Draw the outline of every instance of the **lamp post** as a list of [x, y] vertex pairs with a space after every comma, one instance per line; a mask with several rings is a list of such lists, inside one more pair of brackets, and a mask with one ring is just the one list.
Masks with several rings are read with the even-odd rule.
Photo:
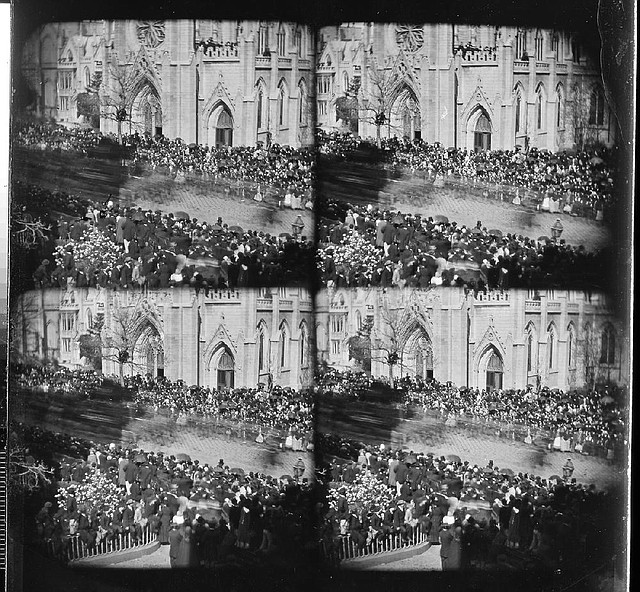
[[301, 215], [298, 215], [295, 220], [292, 224], [292, 229], [293, 235], [297, 238], [300, 236], [305, 226], [304, 222]]
[[551, 232], [553, 240], [555, 241], [559, 239], [563, 231], [563, 226], [559, 218], [557, 218], [555, 222], [551, 227]]

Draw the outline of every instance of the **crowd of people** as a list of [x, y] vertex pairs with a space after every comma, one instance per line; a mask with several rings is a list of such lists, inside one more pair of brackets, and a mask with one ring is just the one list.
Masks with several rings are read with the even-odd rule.
[[86, 155], [101, 142], [102, 136], [99, 132], [91, 128], [77, 128], [71, 129], [45, 122], [25, 121], [19, 121], [14, 127], [13, 139], [17, 145], [30, 149], [43, 150], [54, 150], [77, 153]]
[[[614, 182], [615, 176], [614, 154], [612, 150], [600, 147], [576, 151], [553, 152], [532, 148], [526, 151], [520, 149], [483, 151], [476, 153], [460, 148], [447, 148], [438, 142], [430, 144], [421, 140], [408, 141], [396, 138], [382, 140], [380, 157], [391, 166], [398, 167], [414, 172], [423, 172], [433, 178], [445, 176], [454, 177], [468, 182], [475, 179], [491, 184], [536, 191], [540, 193], [539, 206], [544, 207], [544, 195], [558, 197], [557, 212], [603, 220], [615, 202]], [[348, 134], [320, 131], [317, 136], [319, 152], [328, 157], [347, 159], [359, 148], [375, 150], [375, 142]]]
[[94, 370], [74, 370], [55, 365], [40, 365], [12, 364], [11, 375], [16, 388], [37, 392], [49, 397], [70, 395], [85, 400], [95, 398], [97, 394], [114, 393], [118, 391], [123, 399], [134, 408], [168, 412], [177, 418], [197, 417], [205, 421], [213, 419], [253, 425], [261, 432], [275, 430], [281, 434], [286, 434], [282, 447], [295, 450], [306, 450], [313, 442], [313, 392], [307, 389], [298, 391], [292, 388], [275, 385], [261, 385], [255, 388], [240, 388], [218, 389], [189, 385], [181, 380], [173, 381], [163, 377], [136, 375], [125, 376], [123, 387], [119, 386], [118, 377], [104, 375]]
[[[292, 236], [286, 232], [278, 236], [258, 230], [246, 230], [241, 227], [227, 224], [220, 216], [215, 223], [193, 219], [182, 213], [169, 213], [119, 205], [112, 199], [99, 203], [17, 182], [14, 187], [14, 207], [23, 209], [21, 219], [41, 220], [46, 238], [39, 251], [50, 256], [43, 259], [33, 272], [33, 285], [37, 288], [74, 286], [137, 289], [188, 285], [203, 291], [261, 285], [285, 285], [308, 282], [307, 268], [313, 263], [312, 243], [303, 236]], [[49, 208], [67, 198], [69, 202], [64, 214], [56, 216]]]
[[341, 287], [375, 286], [426, 287], [433, 285], [465, 285], [479, 289], [504, 289], [570, 285], [574, 288], [607, 286], [611, 272], [611, 258], [606, 249], [595, 252], [588, 251], [582, 246], [571, 246], [563, 240], [552, 240], [545, 236], [534, 239], [514, 233], [503, 234], [499, 229], [489, 229], [479, 220], [474, 228], [450, 220], [445, 217], [429, 217], [384, 209], [370, 204], [366, 206], [347, 205], [345, 218], [319, 220], [317, 234], [318, 245], [317, 256], [322, 285]]
[[215, 465], [192, 460], [186, 455], [175, 455], [124, 448], [119, 445], [93, 442], [23, 424], [11, 424], [11, 438], [26, 447], [30, 460], [39, 460], [52, 468], [55, 476], [53, 487], [45, 488], [42, 507], [33, 518], [32, 539], [35, 544], [54, 551], [55, 556], [63, 560], [68, 559], [72, 538], [78, 538], [90, 549], [124, 534], [139, 542], [145, 529], [157, 536], [159, 543], [170, 545], [171, 567], [215, 566], [226, 562], [248, 560], [282, 565], [292, 557], [300, 557], [314, 540], [313, 525], [315, 485], [302, 464], [294, 474], [278, 478], [257, 472], [246, 472], [240, 468], [232, 468], [222, 459]]
[[[314, 180], [315, 152], [311, 149], [302, 148], [298, 149], [283, 145], [274, 144], [266, 148], [246, 147], [227, 147], [217, 148], [206, 145], [188, 144], [179, 138], [171, 140], [161, 136], [153, 137], [135, 132], [122, 135], [122, 145], [129, 164], [145, 166], [152, 170], [162, 169], [175, 176], [188, 174], [203, 175], [207, 178], [222, 178], [230, 180], [241, 180], [261, 184], [266, 188], [285, 189], [297, 195], [310, 198]], [[71, 152], [87, 155], [103, 142], [117, 144], [117, 138], [112, 134], [104, 134], [90, 128], [78, 127], [71, 128], [44, 122], [16, 122], [14, 137], [16, 145], [31, 149]]]
[[98, 372], [89, 370], [73, 370], [62, 366], [52, 365], [37, 366], [29, 364], [11, 364], [11, 377], [18, 389], [24, 389], [41, 392], [45, 395], [73, 395], [83, 399], [90, 399], [111, 379]]
[[[431, 545], [439, 545], [443, 569], [483, 568], [508, 564], [514, 555], [520, 567], [539, 567], [553, 569], [579, 568], [592, 562], [604, 562], [617, 529], [610, 523], [618, 502], [611, 493], [596, 490], [595, 485], [580, 484], [572, 476], [573, 466], [566, 466], [562, 476], [554, 475], [547, 479], [528, 473], [518, 473], [497, 467], [490, 459], [486, 466], [473, 465], [454, 455], [447, 457], [364, 444], [338, 436], [320, 434], [317, 444], [327, 460], [320, 471], [328, 492], [322, 529], [322, 539], [326, 555], [335, 561], [345, 536], [359, 549], [377, 545], [389, 537], [398, 537], [407, 545], [417, 529]], [[346, 457], [345, 450], [354, 451]]]
[[[525, 389], [497, 389], [491, 390], [457, 387], [451, 383], [443, 383], [430, 379], [404, 377], [395, 381], [394, 388], [402, 392], [400, 404], [428, 412], [436, 412], [446, 421], [454, 421], [458, 418], [482, 421], [490, 420], [502, 425], [514, 425], [527, 432], [524, 443], [535, 444], [536, 434], [553, 450], [588, 455], [605, 455], [608, 461], [620, 460], [626, 444], [625, 435], [628, 428], [628, 393], [622, 388], [611, 386], [565, 391], [543, 387], [529, 387]], [[390, 389], [387, 380], [374, 378], [364, 373], [332, 370], [317, 377], [316, 390], [320, 398], [332, 396], [357, 400], [363, 399], [370, 392]]]
[[216, 390], [209, 387], [188, 386], [183, 380], [174, 381], [164, 378], [155, 378], [148, 376], [134, 375], [125, 378], [125, 385], [132, 393], [134, 404], [157, 409], [168, 409], [175, 413], [187, 416], [193, 414], [206, 418], [216, 417], [234, 422], [244, 422], [256, 425], [265, 429], [272, 428], [288, 433], [297, 440], [312, 441], [312, 418], [313, 396], [311, 391], [278, 386]]

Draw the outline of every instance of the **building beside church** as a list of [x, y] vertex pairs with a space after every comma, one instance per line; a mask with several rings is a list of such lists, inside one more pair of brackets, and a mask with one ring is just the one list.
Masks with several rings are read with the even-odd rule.
[[[92, 21], [47, 24], [29, 39], [23, 48], [22, 72], [35, 97], [32, 112], [68, 126], [91, 123], [103, 132], [116, 133], [119, 119], [123, 133], [147, 133], [209, 146], [252, 146], [271, 142], [299, 147], [313, 143], [314, 121], [313, 85], [315, 42], [309, 26], [274, 22], [191, 20], [130, 20], [126, 21]], [[98, 114], [93, 119], [86, 110], [99, 99]]]
[[584, 51], [578, 37], [570, 32], [503, 26], [482, 26], [439, 24], [412, 25], [406, 24], [351, 23], [319, 31], [316, 71], [318, 126], [325, 129], [348, 127], [362, 137], [390, 137], [418, 139], [470, 150], [536, 147], [553, 151], [597, 142], [610, 145], [615, 141], [614, 119], [606, 103], [599, 67]]
[[563, 389], [601, 383], [629, 384], [629, 344], [625, 328], [611, 312], [605, 295], [553, 290], [537, 292], [514, 290], [508, 292], [468, 293], [462, 288], [416, 290], [385, 290], [377, 288], [323, 291], [316, 300], [316, 339], [319, 361], [332, 367], [364, 369], [377, 377], [415, 376], [477, 388], [521, 388], [536, 384]]
[[23, 294], [14, 300], [12, 311], [13, 335], [11, 349], [16, 358], [35, 358], [55, 362], [70, 368], [87, 367], [92, 336], [98, 336], [102, 373], [118, 376], [120, 370], [120, 360], [124, 359], [122, 374], [149, 374], [211, 387], [252, 387], [272, 380], [276, 384], [298, 388], [311, 382], [314, 360], [312, 332], [312, 297], [301, 288], [286, 288], [212, 292], [207, 295], [189, 288], [173, 288], [157, 292], [111, 291], [95, 289], [45, 290]]

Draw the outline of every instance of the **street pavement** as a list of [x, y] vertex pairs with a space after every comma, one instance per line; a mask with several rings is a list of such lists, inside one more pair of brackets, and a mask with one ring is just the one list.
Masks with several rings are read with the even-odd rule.
[[551, 236], [551, 227], [559, 217], [564, 228], [561, 238], [571, 245], [584, 245], [589, 251], [608, 246], [612, 237], [611, 231], [604, 223], [581, 217], [574, 217], [561, 213], [553, 214], [536, 210], [533, 201], [525, 197], [521, 190], [522, 205], [511, 204], [511, 197], [505, 193], [502, 200], [492, 190], [485, 193], [485, 189], [470, 182], [464, 184], [457, 180], [446, 180], [444, 185], [436, 185], [421, 174], [386, 170], [379, 166], [335, 165], [320, 166], [318, 171], [319, 185], [319, 199], [331, 199], [361, 205], [371, 204], [400, 211], [404, 213], [418, 213], [424, 216], [446, 215], [449, 220], [474, 227], [479, 220], [489, 229], [497, 228], [506, 233], [515, 233], [534, 238], [541, 236]]
[[299, 215], [303, 217], [304, 227], [302, 234], [310, 239], [314, 228], [312, 211], [306, 209], [300, 210], [280, 209], [273, 191], [263, 185], [262, 190], [265, 195], [263, 203], [253, 201], [253, 192], [247, 190], [244, 199], [225, 190], [225, 184], [211, 180], [174, 180], [162, 173], [153, 172], [142, 177], [129, 175], [126, 168], [109, 161], [76, 157], [66, 154], [50, 154], [44, 155], [34, 151], [21, 150], [16, 152], [12, 172], [15, 178], [23, 182], [37, 185], [53, 191], [62, 191], [100, 201], [105, 201], [113, 196], [126, 205], [167, 212], [186, 211], [191, 217], [214, 224], [219, 216], [230, 226], [238, 225], [245, 229], [259, 230], [273, 234], [292, 233], [292, 225]]

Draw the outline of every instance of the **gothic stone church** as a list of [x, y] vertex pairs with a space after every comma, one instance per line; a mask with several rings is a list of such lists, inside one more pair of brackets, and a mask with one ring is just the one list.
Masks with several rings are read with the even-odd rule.
[[[452, 382], [456, 385], [483, 388], [522, 388], [539, 383], [544, 386], [565, 389], [596, 383], [624, 383], [629, 370], [628, 359], [629, 345], [622, 326], [609, 309], [604, 295], [570, 291], [552, 291], [530, 292], [519, 290], [473, 294], [460, 288], [421, 290], [386, 290], [371, 288], [363, 289], [323, 291], [317, 297], [316, 340], [319, 360], [332, 367], [365, 369], [376, 377], [390, 377], [389, 354], [397, 354], [397, 363], [393, 365], [393, 376], [414, 376]], [[354, 345], [362, 344], [363, 336], [370, 345], [370, 352], [354, 351]]]
[[55, 361], [70, 368], [85, 368], [88, 362], [81, 347], [82, 337], [99, 330], [102, 347], [101, 372], [110, 375], [119, 375], [118, 351], [127, 350], [128, 359], [123, 368], [124, 374], [148, 374], [183, 380], [188, 384], [215, 387], [253, 387], [260, 383], [267, 384], [270, 379], [276, 384], [298, 388], [311, 382], [314, 360], [312, 332], [312, 298], [305, 290], [289, 288], [210, 292], [207, 296], [188, 288], [172, 288], [155, 292], [112, 291], [91, 289], [48, 290], [23, 294], [14, 302], [13, 317], [16, 321], [14, 350], [25, 356]]
[[439, 142], [445, 146], [473, 150], [526, 148], [530, 146], [555, 151], [590, 142], [613, 143], [615, 138], [614, 120], [606, 104], [597, 57], [586, 55], [579, 38], [570, 32], [513, 27], [431, 24], [350, 23], [320, 29], [317, 65], [317, 124], [327, 130], [348, 127], [362, 137], [374, 138], [377, 134], [375, 119], [382, 107], [385, 122], [380, 126], [381, 138], [394, 137]]
[[93, 90], [99, 80], [101, 101], [99, 124], [101, 132], [116, 132], [117, 126], [114, 110], [121, 105], [127, 112], [122, 131], [164, 135], [169, 138], [182, 138], [185, 142], [213, 146], [259, 145], [271, 142], [299, 147], [313, 143], [313, 60], [315, 49], [310, 27], [288, 23], [198, 20], [141, 21], [92, 21], [47, 24], [30, 38], [23, 49], [22, 72], [37, 97], [32, 109], [37, 114], [69, 126], [87, 123], [86, 116], [79, 112], [78, 96]]

